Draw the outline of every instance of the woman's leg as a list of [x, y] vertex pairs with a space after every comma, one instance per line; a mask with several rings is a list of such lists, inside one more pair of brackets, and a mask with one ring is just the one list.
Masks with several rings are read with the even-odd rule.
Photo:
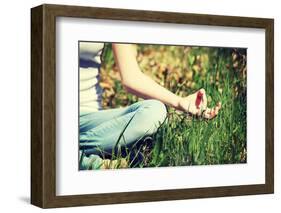
[[[122, 109], [100, 111], [92, 114], [89, 119], [83, 119], [86, 121], [84, 125], [82, 123], [82, 129], [87, 131], [80, 131], [80, 145], [86, 155], [95, 154], [100, 154], [102, 150], [111, 153], [120, 137], [118, 144], [122, 146], [127, 146], [129, 147], [146, 135], [150, 135], [156, 132], [157, 129], [166, 117], [166, 108], [164, 104], [156, 100], [144, 100], [131, 105]], [[93, 122], [91, 123], [91, 118]]]
[[122, 116], [132, 112], [134, 112], [140, 107], [144, 107], [142, 106], [147, 105], [153, 101], [158, 101], [154, 100], [147, 100], [143, 101], [140, 101], [133, 104], [129, 106], [125, 107], [112, 109], [102, 110], [96, 112], [85, 114], [80, 116], [80, 132], [87, 132], [87, 131], [96, 127], [102, 123], [103, 123]]

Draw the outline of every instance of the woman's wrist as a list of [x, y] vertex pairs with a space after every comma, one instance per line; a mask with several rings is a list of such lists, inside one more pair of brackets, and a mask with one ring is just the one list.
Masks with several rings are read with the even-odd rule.
[[179, 96], [176, 97], [178, 98], [176, 98], [174, 103], [173, 106], [176, 110], [184, 111], [184, 110], [181, 103], [183, 102], [183, 98]]

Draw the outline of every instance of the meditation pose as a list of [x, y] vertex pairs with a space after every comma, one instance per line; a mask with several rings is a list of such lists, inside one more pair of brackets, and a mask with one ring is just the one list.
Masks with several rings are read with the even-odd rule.
[[166, 105], [189, 114], [200, 116], [206, 119], [212, 119], [217, 115], [221, 107], [220, 102], [214, 108], [208, 108], [207, 103], [206, 93], [203, 88], [186, 97], [181, 97], [171, 92], [143, 73], [140, 69], [137, 62], [135, 52], [132, 45], [128, 44], [121, 44], [113, 43], [112, 46], [114, 57], [120, 73], [122, 84], [127, 92], [144, 99], [131, 105], [121, 108], [109, 109], [103, 110], [101, 106], [102, 96], [102, 89], [99, 84], [99, 77], [101, 62], [101, 56], [104, 45], [103, 43], [83, 42], [79, 42], [79, 52], [80, 100], [80, 155], [83, 153], [80, 169], [96, 168], [101, 166], [104, 159], [100, 158], [105, 153], [110, 154], [115, 147], [118, 140], [118, 145], [130, 147], [131, 146], [145, 136], [154, 134], [160, 125], [165, 121], [167, 113], [166, 109]]

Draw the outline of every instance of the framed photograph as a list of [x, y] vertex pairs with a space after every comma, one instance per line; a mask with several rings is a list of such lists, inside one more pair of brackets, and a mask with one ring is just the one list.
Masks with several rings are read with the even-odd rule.
[[244, 195], [274, 193], [274, 19], [194, 14], [57, 5], [49, 5], [45, 4], [31, 9], [31, 203], [42, 208], [138, 202]]

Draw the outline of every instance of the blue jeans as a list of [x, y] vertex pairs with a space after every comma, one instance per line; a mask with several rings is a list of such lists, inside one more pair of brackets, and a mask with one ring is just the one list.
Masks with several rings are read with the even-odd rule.
[[158, 128], [165, 120], [167, 113], [165, 105], [160, 101], [151, 99], [137, 102], [129, 106], [122, 108], [103, 110], [91, 113], [80, 115], [80, 150], [83, 150], [85, 155], [88, 156], [92, 154], [99, 155], [102, 153], [112, 153], [112, 151], [117, 145], [123, 147], [130, 147], [145, 136], [147, 135], [151, 135], [156, 132]]

